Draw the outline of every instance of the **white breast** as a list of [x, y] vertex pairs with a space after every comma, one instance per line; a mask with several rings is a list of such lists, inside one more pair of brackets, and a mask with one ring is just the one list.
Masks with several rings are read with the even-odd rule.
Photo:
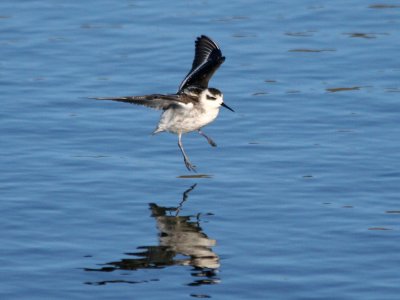
[[178, 107], [174, 107], [167, 110], [161, 115], [160, 121], [157, 128], [155, 132], [167, 131], [178, 134], [179, 133], [185, 133], [197, 130], [206, 125], [214, 121], [218, 114], [220, 108], [207, 108], [207, 110], [199, 106], [195, 106], [191, 103], [187, 104], [184, 104]]

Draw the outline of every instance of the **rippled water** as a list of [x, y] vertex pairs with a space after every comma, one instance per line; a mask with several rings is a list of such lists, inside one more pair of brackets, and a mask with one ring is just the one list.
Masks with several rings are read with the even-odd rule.
[[[398, 269], [400, 261], [400, 171], [399, 85], [400, 65], [398, 57], [400, 6], [397, 1], [218, 1], [103, 1], [74, 2], [50, 1], [4, 1], [0, 3], [0, 84], [2, 103], [0, 111], [1, 269], [0, 294], [2, 299], [161, 299], [215, 298], [220, 299], [397, 299], [400, 291]], [[219, 145], [212, 149], [203, 138], [194, 133], [183, 136], [184, 147], [199, 170], [197, 174], [186, 172], [175, 136], [168, 134], [150, 135], [158, 119], [159, 112], [122, 103], [93, 101], [87, 97], [174, 92], [191, 65], [195, 38], [204, 33], [218, 41], [227, 59], [210, 83], [224, 92], [226, 102], [236, 113], [223, 109], [217, 121], [204, 129]]]

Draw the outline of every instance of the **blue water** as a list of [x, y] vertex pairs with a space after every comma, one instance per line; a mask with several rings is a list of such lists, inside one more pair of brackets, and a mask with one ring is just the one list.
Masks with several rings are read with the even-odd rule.
[[[398, 299], [400, 254], [400, 161], [399, 92], [400, 4], [396, 1], [217, 1], [42, 1], [1, 1], [0, 6], [0, 89], [1, 93], [0, 126], [0, 237], [1, 246], [0, 299], [179, 299], [202, 298], [231, 299]], [[151, 135], [160, 112], [122, 103], [93, 101], [87, 97], [174, 92], [191, 66], [195, 37], [206, 33], [219, 43], [227, 59], [212, 79], [211, 85], [223, 91], [226, 102], [236, 113], [221, 108], [219, 119], [203, 130], [219, 144], [213, 149], [196, 133], [185, 135], [183, 141], [186, 151], [198, 170], [197, 175], [186, 171], [178, 148], [176, 136], [168, 134]]]

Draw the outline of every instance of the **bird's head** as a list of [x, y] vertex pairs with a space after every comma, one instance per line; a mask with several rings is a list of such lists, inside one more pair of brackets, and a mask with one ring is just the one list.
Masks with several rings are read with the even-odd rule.
[[201, 93], [200, 100], [203, 104], [209, 107], [213, 107], [218, 108], [222, 106], [234, 112], [234, 110], [232, 109], [224, 103], [223, 99], [223, 95], [218, 89], [214, 88], [207, 88]]

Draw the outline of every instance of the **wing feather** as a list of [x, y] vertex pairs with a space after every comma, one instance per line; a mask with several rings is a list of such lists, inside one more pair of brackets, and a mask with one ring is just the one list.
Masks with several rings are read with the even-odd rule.
[[136, 96], [114, 97], [96, 97], [91, 99], [102, 100], [109, 100], [128, 103], [132, 104], [141, 105], [155, 109], [161, 110], [165, 110], [171, 107], [171, 105], [181, 105], [186, 104], [190, 101], [193, 101], [193, 98], [189, 96], [184, 94], [180, 95], [176, 94], [170, 94], [166, 95], [162, 94], [152, 94], [150, 95]]
[[204, 89], [208, 87], [208, 83], [210, 79], [215, 72], [224, 61], [225, 60], [219, 47], [213, 40], [203, 34], [202, 36], [198, 37], [195, 43], [195, 54], [191, 70], [189, 72], [185, 77], [179, 87], [179, 92], [189, 86], [196, 86]]

